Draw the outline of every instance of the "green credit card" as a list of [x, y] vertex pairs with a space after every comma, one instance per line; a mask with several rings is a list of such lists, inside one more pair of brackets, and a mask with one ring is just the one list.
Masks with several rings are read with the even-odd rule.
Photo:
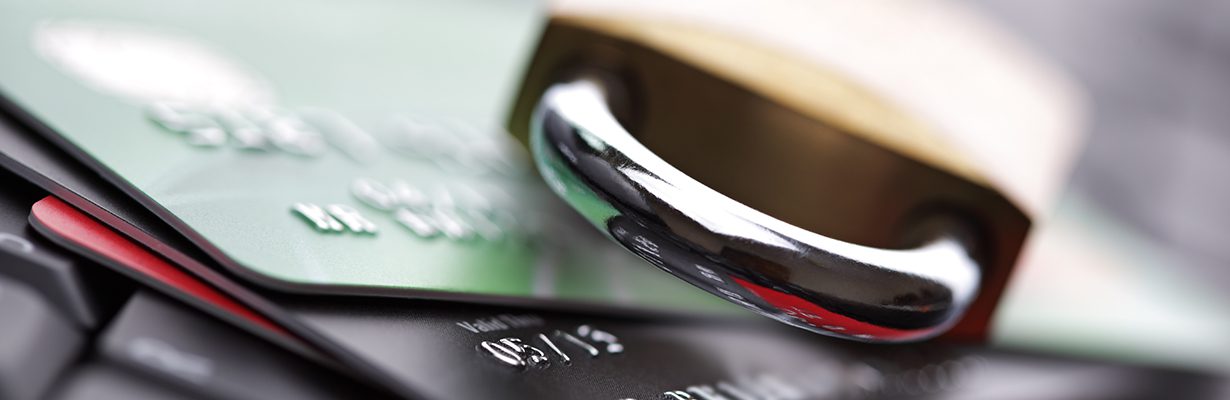
[[547, 191], [521, 148], [500, 128], [546, 17], [540, 3], [511, 0], [469, 1], [308, 0], [248, 1], [125, 0], [106, 2], [5, 0], [0, 7], [0, 89], [6, 97], [60, 136], [54, 139], [120, 185], [238, 275], [272, 288], [311, 293], [366, 294], [724, 314], [742, 313], [729, 304], [666, 275], [601, 238]]

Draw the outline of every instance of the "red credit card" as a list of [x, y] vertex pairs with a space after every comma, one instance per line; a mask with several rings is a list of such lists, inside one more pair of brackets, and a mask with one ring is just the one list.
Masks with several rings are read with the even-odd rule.
[[49, 196], [35, 203], [32, 208], [30, 220], [35, 229], [57, 243], [111, 268], [163, 293], [195, 306], [231, 322], [243, 321], [240, 326], [249, 330], [254, 327], [262, 331], [256, 333], [266, 337], [270, 333], [303, 345], [299, 340], [284, 328], [220, 291], [183, 271], [67, 204], [57, 198]]
[[[53, 196], [48, 196], [33, 205], [29, 221], [34, 229], [54, 242], [134, 279], [160, 292], [175, 298], [308, 358], [331, 366], [358, 379], [378, 384], [400, 393], [412, 393], [400, 383], [385, 375], [378, 369], [302, 325], [279, 307], [238, 284], [198, 263], [185, 266], [173, 264], [74, 207]], [[190, 258], [181, 258], [193, 262]]]

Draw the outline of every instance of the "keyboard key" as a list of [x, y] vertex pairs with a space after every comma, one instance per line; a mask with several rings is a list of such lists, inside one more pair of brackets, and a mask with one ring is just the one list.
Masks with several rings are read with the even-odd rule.
[[138, 291], [102, 335], [100, 347], [102, 358], [143, 371], [189, 390], [214, 398], [241, 399], [282, 399], [376, 398], [376, 394], [295, 354], [285, 351], [209, 316], [196, 312], [157, 294]]
[[181, 400], [199, 399], [202, 397], [192, 397], [186, 393], [170, 385], [147, 378], [113, 365], [101, 364], [88, 364], [76, 368], [57, 383], [57, 390], [48, 398], [58, 400], [130, 400], [134, 399], [151, 400]]
[[6, 171], [0, 170], [0, 208], [0, 275], [22, 282], [40, 293], [76, 323], [87, 328], [95, 328], [104, 317], [114, 311], [130, 289], [101, 268], [90, 269], [91, 265], [43, 239], [30, 228], [28, 220], [31, 205], [46, 195]]
[[63, 316], [37, 292], [22, 283], [0, 276], [0, 399], [31, 399], [39, 397], [53, 381], [77, 356], [84, 344], [83, 335], [73, 323]]

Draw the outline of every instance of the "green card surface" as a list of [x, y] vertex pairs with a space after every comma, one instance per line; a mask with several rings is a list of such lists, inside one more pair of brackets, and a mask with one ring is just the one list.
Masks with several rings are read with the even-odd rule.
[[500, 129], [546, 17], [540, 3], [509, 0], [473, 1], [241, 1], [127, 0], [103, 2], [5, 0], [0, 7], [0, 89], [7, 98], [60, 135], [64, 146], [128, 190], [237, 274], [262, 285], [298, 292], [364, 294], [725, 314], [742, 313], [730, 305], [661, 272], [608, 242], [547, 191], [522, 149]]

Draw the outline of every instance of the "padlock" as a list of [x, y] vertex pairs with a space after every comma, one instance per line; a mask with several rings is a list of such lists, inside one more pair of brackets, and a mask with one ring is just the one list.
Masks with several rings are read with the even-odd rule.
[[985, 339], [990, 321], [1035, 216], [958, 147], [950, 144], [934, 128], [840, 72], [769, 47], [694, 26], [663, 21], [594, 16], [556, 16], [548, 26], [525, 77], [509, 121], [509, 130], [532, 150], [538, 169], [551, 188], [608, 236], [657, 267], [708, 292], [785, 323], [821, 334], [866, 342], [908, 342], [937, 337]]

